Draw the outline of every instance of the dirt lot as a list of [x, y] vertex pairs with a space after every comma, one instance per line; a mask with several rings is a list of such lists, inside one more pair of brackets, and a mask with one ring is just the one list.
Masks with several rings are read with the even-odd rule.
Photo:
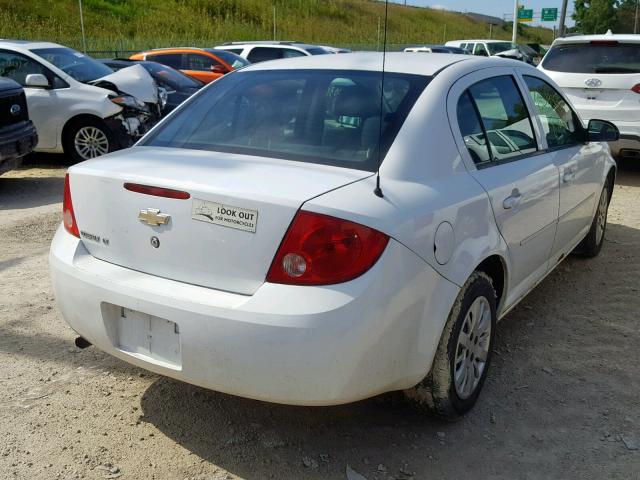
[[417, 414], [402, 403], [373, 400], [332, 408], [304, 408], [267, 404], [208, 391], [147, 373], [90, 348], [80, 351], [73, 346], [74, 333], [66, 325], [55, 308], [48, 276], [47, 255], [50, 240], [59, 222], [64, 169], [58, 158], [35, 157], [27, 167], [0, 177], [0, 439], [0, 478], [245, 479], [345, 479], [347, 465], [368, 479], [443, 479], [466, 478], [522, 479], [640, 479], [640, 166], [626, 165], [620, 172], [612, 203], [605, 245], [599, 258], [587, 261], [570, 257], [500, 324], [493, 367], [478, 406], [462, 421], [449, 425]]

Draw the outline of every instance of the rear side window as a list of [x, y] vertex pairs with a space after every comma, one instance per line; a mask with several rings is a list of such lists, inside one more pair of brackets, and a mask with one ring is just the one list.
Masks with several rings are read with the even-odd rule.
[[615, 41], [603, 41], [594, 43], [561, 45], [557, 47], [553, 47], [545, 56], [542, 64], [544, 68], [551, 71], [581, 73], [597, 73], [601, 74], [612, 73], [640, 73], [640, 43], [619, 43]]
[[529, 90], [531, 97], [542, 123], [543, 128], [549, 148], [557, 148], [569, 145], [573, 145], [580, 142], [583, 137], [582, 133], [583, 129], [577, 116], [561, 96], [550, 84], [536, 77], [523, 76]]
[[182, 69], [182, 54], [175, 53], [177, 54], [147, 54], [147, 60], [155, 61], [176, 69]]
[[481, 164], [490, 161], [490, 154], [485, 134], [472, 99], [468, 91], [465, 91], [458, 101], [457, 110], [457, 119], [464, 142], [471, 157], [476, 164]]
[[283, 58], [283, 53], [282, 49], [277, 48], [265, 47], [254, 47], [250, 52], [246, 58], [252, 63], [256, 63], [271, 60]]
[[195, 54], [191, 53], [187, 55], [187, 70], [211, 72], [211, 68], [216, 65], [223, 65], [211, 57], [205, 55], [199, 54]]
[[481, 56], [489, 56], [489, 55], [486, 48], [483, 44], [477, 44], [475, 48], [474, 55]]
[[481, 123], [488, 140], [490, 157], [495, 161], [505, 160], [535, 152], [537, 147], [531, 121], [526, 105], [514, 80], [511, 76], [499, 76], [479, 82], [470, 87], [468, 91], [480, 117]]
[[385, 74], [383, 99], [381, 112], [381, 74], [376, 72], [329, 70], [267, 70], [240, 72], [226, 76], [216, 82], [216, 88], [206, 89], [155, 130], [144, 145], [195, 149], [234, 153], [337, 166], [370, 171], [376, 171], [378, 164], [378, 150], [383, 158], [416, 100], [431, 77], [390, 73]]

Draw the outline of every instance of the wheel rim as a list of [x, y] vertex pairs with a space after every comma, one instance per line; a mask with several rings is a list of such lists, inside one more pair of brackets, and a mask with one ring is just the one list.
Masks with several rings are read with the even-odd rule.
[[99, 128], [91, 126], [87, 126], [79, 129], [75, 136], [74, 142], [76, 151], [83, 159], [88, 159], [97, 157], [108, 153], [109, 149], [109, 142], [105, 133]]
[[602, 242], [604, 235], [606, 226], [608, 206], [608, 191], [606, 187], [605, 187], [602, 192], [598, 207], [596, 218], [596, 241], [598, 245]]
[[481, 379], [486, 366], [491, 341], [492, 315], [489, 301], [483, 296], [476, 298], [466, 313], [462, 327], [459, 332], [455, 355], [454, 374], [454, 383], [457, 395], [463, 400], [469, 398], [475, 391]]

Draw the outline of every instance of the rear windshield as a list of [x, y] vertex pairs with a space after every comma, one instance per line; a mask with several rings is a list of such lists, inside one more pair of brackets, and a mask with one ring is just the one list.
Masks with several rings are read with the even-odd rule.
[[552, 71], [578, 73], [640, 73], [640, 44], [634, 43], [603, 42], [603, 43], [574, 44], [562, 45], [551, 48], [544, 58], [542, 64], [545, 69]]
[[429, 81], [430, 77], [392, 73], [386, 73], [384, 79], [384, 95], [381, 103], [381, 76], [380, 72], [323, 70], [275, 70], [240, 72], [226, 75], [186, 104], [144, 140], [143, 145], [205, 150], [235, 153], [330, 165], [362, 170], [375, 171], [378, 165], [378, 150], [383, 158], [417, 98]]

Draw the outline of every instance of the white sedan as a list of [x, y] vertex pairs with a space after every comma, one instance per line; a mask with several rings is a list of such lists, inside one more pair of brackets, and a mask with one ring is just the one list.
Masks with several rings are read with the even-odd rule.
[[379, 53], [296, 58], [251, 66], [228, 75], [199, 92], [130, 149], [70, 167], [65, 186], [64, 220], [51, 245], [50, 264], [56, 299], [66, 321], [80, 335], [79, 346], [91, 344], [127, 362], [176, 379], [239, 396], [286, 404], [324, 405], [345, 403], [401, 389], [414, 404], [448, 418], [462, 415], [474, 405], [488, 371], [497, 322], [568, 255], [576, 250], [589, 257], [601, 250], [616, 166], [604, 141], [616, 139], [617, 129], [607, 122], [593, 121], [587, 130], [566, 99], [543, 73], [518, 61], [451, 55], [388, 54], [383, 78]]

